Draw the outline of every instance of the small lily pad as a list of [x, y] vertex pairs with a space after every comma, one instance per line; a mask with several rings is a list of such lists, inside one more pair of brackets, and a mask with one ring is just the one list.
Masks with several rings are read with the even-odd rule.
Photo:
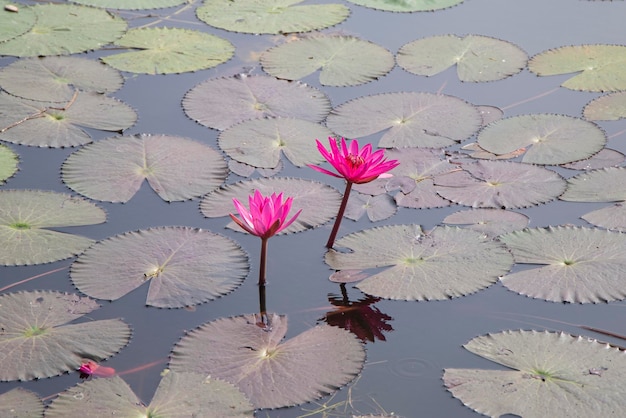
[[18, 155], [12, 151], [9, 147], [0, 144], [0, 184], [4, 184], [7, 179], [14, 175], [18, 168], [18, 164], [19, 160]]
[[370, 221], [375, 222], [386, 219], [394, 215], [397, 211], [397, 206], [394, 198], [387, 194], [382, 194], [373, 196], [353, 191], [350, 196], [344, 217], [357, 221], [366, 213]]
[[454, 6], [463, 2], [463, 0], [384, 0], [348, 0], [352, 3], [374, 9], [386, 11], [399, 12], [433, 11], [448, 8]]
[[37, 394], [28, 390], [18, 387], [0, 395], [0, 416], [15, 418], [34, 418], [43, 417], [44, 410], [44, 406], [42, 401]]
[[577, 170], [589, 170], [621, 166], [626, 160], [626, 156], [621, 152], [608, 148], [604, 148], [598, 153], [587, 159], [568, 164], [565, 164], [561, 167]]
[[499, 235], [525, 228], [529, 222], [529, 218], [525, 215], [515, 212], [497, 209], [472, 209], [454, 213], [444, 218], [443, 223], [450, 225], [465, 225], [469, 229], [486, 234], [491, 237], [496, 237]]

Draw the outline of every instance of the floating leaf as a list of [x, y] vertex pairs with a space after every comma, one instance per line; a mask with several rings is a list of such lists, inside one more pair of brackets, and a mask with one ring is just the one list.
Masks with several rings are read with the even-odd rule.
[[146, 305], [164, 308], [176, 308], [194, 305], [214, 299], [230, 292], [239, 286], [248, 273], [247, 255], [232, 239], [204, 230], [185, 227], [158, 227], [114, 236], [97, 243], [77, 259], [71, 268], [71, 278], [76, 287], [82, 292], [94, 298], [116, 300], [150, 280]]
[[407, 300], [445, 300], [473, 293], [489, 286], [497, 281], [499, 276], [508, 272], [513, 264], [512, 257], [503, 245], [486, 237], [480, 233], [460, 228], [438, 227], [426, 234], [418, 225], [395, 225], [375, 228], [347, 235], [336, 242], [336, 248], [348, 248], [350, 252], [341, 252], [331, 249], [326, 255], [325, 261], [335, 270], [356, 269], [385, 268], [382, 271], [367, 278], [357, 285], [359, 289], [368, 294], [390, 299]]
[[357, 98], [335, 108], [327, 118], [327, 126], [333, 131], [342, 136], [352, 138], [362, 137], [386, 130], [379, 143], [379, 147], [392, 148], [419, 147], [442, 148], [455, 144], [473, 135], [482, 124], [482, 119], [477, 108], [459, 98], [438, 94], [401, 92], [403, 93], [387, 93]]
[[230, 159], [228, 162], [228, 168], [232, 173], [242, 177], [251, 177], [255, 172], [264, 177], [271, 177], [277, 174], [282, 170], [284, 166], [281, 159], [276, 167], [270, 169], [260, 168], [253, 167], [253, 166]]
[[518, 157], [526, 152], [526, 148], [524, 147], [518, 149], [508, 153], [504, 154], [495, 154], [488, 151], [482, 148], [476, 143], [468, 143], [462, 147], [462, 151], [470, 151], [467, 155], [474, 159], [501, 160], [513, 159]]
[[501, 236], [500, 239], [513, 253], [516, 263], [537, 264], [541, 267], [519, 271], [502, 277], [502, 283], [511, 290], [524, 295], [554, 302], [595, 303], [626, 299], [626, 279], [621, 273], [626, 267], [626, 234], [603, 230], [578, 227], [550, 227], [517, 231]]
[[167, 370], [161, 380], [154, 396], [149, 405], [145, 406], [124, 380], [116, 376], [109, 379], [95, 379], [81, 383], [61, 393], [46, 410], [46, 418], [70, 418], [99, 417], [105, 412], [109, 415], [125, 417], [158, 417], [179, 418], [196, 416], [200, 417], [249, 418], [254, 416], [253, 407], [241, 392], [231, 384], [197, 373], [178, 373]]
[[448, 369], [444, 370], [443, 380], [447, 389], [467, 406], [480, 413], [494, 417], [509, 415], [522, 416], [526, 418], [541, 418], [549, 416], [609, 416], [626, 409], [626, 391], [621, 383], [626, 369], [626, 359], [622, 351], [592, 339], [559, 333], [520, 330], [503, 332], [474, 338], [464, 346], [470, 352], [514, 370]]
[[540, 76], [547, 76], [561, 74], [577, 73], [577, 75], [565, 81], [561, 86], [574, 90], [597, 92], [626, 90], [626, 74], [623, 70], [626, 60], [626, 46], [618, 45], [579, 45], [577, 46], [567, 46], [545, 51], [531, 58], [528, 64], [529, 70]]
[[34, 393], [28, 390], [18, 387], [0, 395], [0, 416], [4, 417], [19, 418], [28, 418], [43, 417], [44, 407], [42, 400]]
[[44, 4], [22, 8], [18, 14], [34, 12], [36, 23], [26, 32], [21, 35], [0, 44], [0, 55], [12, 55], [22, 57], [30, 57], [52, 55], [66, 55], [96, 49], [112, 42], [121, 36], [126, 29], [127, 25], [125, 21], [110, 14], [105, 10], [89, 7], [65, 4]]
[[399, 66], [411, 73], [426, 76], [431, 76], [442, 72], [453, 65], [457, 65], [457, 75], [461, 81], [470, 82], [482, 82], [499, 80], [518, 73], [526, 66], [527, 56], [525, 52], [515, 45], [502, 40], [480, 35], [468, 35], [461, 37], [453, 35], [440, 35], [416, 40], [401, 47], [396, 58]]
[[60, 104], [56, 102], [38, 102], [19, 98], [0, 91], [0, 140], [23, 145], [58, 148], [82, 145], [92, 141], [91, 136], [81, 127], [110, 131], [123, 131], [135, 123], [137, 116], [133, 109], [127, 105], [115, 99], [94, 93], [77, 92], [74, 99], [65, 104]]
[[461, 165], [464, 170], [437, 177], [435, 184], [440, 187], [436, 189], [441, 196], [456, 203], [477, 208], [522, 208], [553, 200], [565, 190], [566, 182], [559, 174], [545, 168], [526, 164], [511, 162], [482, 160], [477, 162]]
[[0, 265], [26, 265], [47, 263], [71, 257], [82, 252], [94, 242], [90, 238], [49, 230], [44, 228], [88, 225], [105, 222], [106, 216], [105, 212], [91, 202], [65, 194], [45, 191], [29, 190], [1, 190], [0, 195], [0, 246], [2, 250], [0, 254]]
[[472, 209], [453, 213], [444, 218], [443, 223], [454, 225], [468, 225], [467, 228], [479, 232], [486, 234], [491, 237], [495, 237], [502, 234], [525, 228], [529, 222], [529, 218], [525, 215], [515, 212], [496, 209]]
[[363, 84], [374, 80], [387, 74], [394, 67], [394, 59], [392, 54], [384, 48], [373, 43], [352, 36], [317, 35], [289, 42], [270, 49], [263, 53], [260, 60], [264, 71], [275, 77], [290, 80], [297, 80], [307, 76], [321, 68], [320, 83], [326, 86], [351, 86]]
[[183, 108], [188, 116], [202, 125], [219, 130], [223, 130], [237, 123], [250, 119], [273, 117], [281, 117], [308, 120], [312, 122], [321, 122], [327, 115], [331, 107], [329, 98], [321, 91], [302, 83], [278, 80], [273, 77], [240, 75], [236, 77], [211, 79], [198, 84], [187, 93], [183, 100]]
[[612, 149], [604, 148], [600, 152], [585, 160], [581, 160], [573, 163], [561, 165], [565, 168], [577, 170], [588, 170], [620, 166], [626, 160], [626, 156], [622, 153]]
[[511, 117], [494, 122], [483, 129], [478, 136], [478, 143], [481, 148], [496, 154], [506, 154], [522, 148], [526, 149], [521, 162], [536, 164], [555, 165], [568, 163], [588, 158], [602, 149], [606, 143], [606, 135], [598, 126], [585, 120], [564, 115], [542, 114], [534, 114]]
[[282, 343], [287, 331], [287, 317], [274, 314], [268, 314], [269, 327], [262, 327], [257, 324], [259, 318], [255, 315], [249, 315], [218, 319], [207, 323], [186, 335], [177, 343], [172, 352], [170, 366], [172, 370], [180, 372], [193, 371], [200, 372], [234, 383], [251, 401], [255, 408], [276, 408], [304, 403], [321, 397], [350, 382], [360, 371], [365, 360], [364, 346], [349, 332], [333, 326], [316, 326]]
[[586, 105], [583, 111], [584, 119], [597, 121], [604, 120], [617, 120], [626, 118], [626, 92], [618, 92], [602, 96], [595, 99]]
[[[211, 218], [225, 216], [235, 211], [232, 198], [236, 198], [243, 203], [248, 202], [248, 197], [258, 190], [264, 195], [269, 195], [273, 193], [282, 193], [286, 196], [293, 197], [292, 212], [302, 211], [293, 224], [278, 234], [298, 232], [319, 226], [327, 222], [336, 216], [341, 200], [341, 196], [337, 190], [321, 183], [308, 180], [293, 178], [264, 178], [244, 181], [228, 185], [207, 195], [201, 203], [201, 210], [204, 216]], [[242, 230], [231, 221], [227, 227], [240, 231]]]
[[23, 8], [19, 13], [11, 12], [5, 9], [5, 6], [14, 4], [13, 3], [5, 0], [0, 0], [0, 43], [17, 37], [29, 31], [33, 26], [37, 19], [32, 9], [28, 7]]
[[219, 147], [228, 155], [235, 160], [260, 168], [274, 168], [279, 164], [281, 152], [297, 167], [302, 167], [308, 164], [319, 164], [325, 160], [317, 150], [315, 139], [333, 136], [333, 133], [324, 126], [305, 120], [278, 118], [270, 119], [255, 119], [243, 122], [233, 126], [222, 132], [218, 139]]
[[393, 198], [387, 194], [383, 194], [375, 196], [360, 193], [353, 191], [350, 196], [344, 217], [355, 220], [355, 221], [361, 218], [366, 212], [370, 221], [374, 222], [386, 219], [394, 215], [397, 211], [396, 203]]
[[73, 0], [75, 3], [103, 8], [112, 9], [137, 10], [154, 9], [170, 7], [176, 6], [185, 3], [185, 0]]
[[111, 55], [101, 58], [105, 63], [122, 71], [151, 74], [165, 74], [195, 71], [214, 67], [229, 60], [234, 55], [234, 47], [229, 41], [210, 34], [198, 31], [185, 29], [159, 27], [161, 28], [143, 28], [131, 29], [120, 39], [114, 43], [119, 47], [137, 49], [134, 51]]
[[611, 167], [607, 168], [594, 170], [582, 173], [567, 180], [567, 190], [558, 198], [565, 201], [584, 202], [613, 202], [626, 201], [626, 168], [622, 167]]
[[442, 9], [448, 8], [463, 2], [463, 0], [347, 0], [352, 3], [374, 9], [387, 11], [400, 12], [432, 11]]
[[64, 182], [75, 191], [93, 199], [114, 202], [128, 202], [140, 188], [145, 179], [159, 196], [166, 201], [180, 201], [203, 195], [220, 186], [228, 175], [226, 164], [222, 156], [210, 147], [186, 138], [163, 135], [139, 135], [110, 138], [93, 143], [70, 155], [62, 166], [62, 174]]
[[22, 59], [15, 61], [0, 70], [0, 86], [9, 93], [23, 98], [47, 102], [69, 102], [72, 98], [76, 89], [101, 93], [109, 93], [119, 89], [123, 83], [123, 78], [119, 72], [97, 61], [74, 57], [45, 57]]
[[0, 381], [21, 380], [30, 380], [54, 376], [78, 369], [84, 356], [100, 361], [116, 353], [128, 343], [131, 333], [130, 327], [120, 319], [100, 320], [68, 324], [100, 307], [96, 302], [88, 298], [66, 293], [43, 291], [33, 291], [4, 294], [0, 296], [0, 322], [4, 330], [0, 335]]
[[611, 206], [592, 211], [581, 216], [581, 218], [593, 225], [605, 228], [626, 231], [626, 206], [622, 203], [617, 203]]
[[230, 31], [257, 34], [276, 34], [306, 32], [326, 28], [341, 23], [350, 15], [350, 9], [344, 5], [336, 4], [298, 5], [303, 0], [240, 0], [235, 2], [230, 0], [213, 0], [207, 1], [195, 11], [199, 19], [212, 26]]
[[0, 184], [2, 184], [16, 172], [18, 168], [18, 162], [19, 160], [17, 154], [12, 151], [11, 149], [4, 145], [0, 145]]

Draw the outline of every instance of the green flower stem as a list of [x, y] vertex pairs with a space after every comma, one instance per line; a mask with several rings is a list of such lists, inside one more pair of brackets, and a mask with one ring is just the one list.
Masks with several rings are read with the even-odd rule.
[[325, 248], [332, 248], [340, 226], [347, 204], [352, 186], [353, 182], [347, 181], [345, 191], [343, 197], [336, 220]]

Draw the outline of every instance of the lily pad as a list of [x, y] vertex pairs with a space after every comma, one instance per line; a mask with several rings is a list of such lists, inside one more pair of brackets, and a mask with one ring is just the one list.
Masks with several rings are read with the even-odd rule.
[[341, 23], [350, 15], [350, 9], [344, 5], [335, 4], [299, 5], [303, 0], [240, 0], [235, 2], [230, 0], [209, 0], [197, 9], [196, 13], [199, 19], [212, 26], [230, 31], [257, 34], [276, 34], [306, 32], [326, 28]]
[[426, 76], [431, 76], [444, 71], [453, 65], [457, 65], [457, 74], [460, 80], [466, 82], [482, 82], [500, 80], [518, 73], [525, 68], [528, 57], [524, 51], [514, 44], [502, 40], [480, 35], [468, 35], [461, 37], [453, 35], [440, 35], [416, 40], [402, 46], [398, 52], [396, 59], [399, 66], [411, 73]]
[[626, 359], [622, 351], [592, 339], [560, 333], [521, 330], [503, 332], [475, 338], [463, 346], [470, 352], [513, 370], [445, 369], [443, 377], [444, 384], [453, 395], [467, 406], [479, 413], [494, 417], [510, 414], [527, 418], [541, 418], [549, 416], [609, 416], [626, 409], [626, 390], [620, 383], [626, 370]]
[[282, 343], [287, 331], [287, 317], [275, 314], [268, 314], [269, 327], [260, 327], [256, 315], [249, 315], [218, 319], [207, 323], [190, 332], [177, 343], [171, 354], [170, 369], [179, 372], [195, 371], [234, 383], [251, 401], [255, 408], [276, 408], [304, 403], [334, 392], [338, 388], [354, 379], [363, 366], [365, 359], [364, 346], [349, 332], [340, 328], [324, 325], [316, 326]]
[[18, 13], [11, 12], [5, 9], [5, 6], [13, 4], [14, 3], [4, 0], [0, 0], [0, 43], [17, 37], [29, 31], [34, 25], [37, 18], [31, 8], [25, 7]]
[[33, 12], [35, 16], [35, 23], [28, 31], [19, 36], [0, 43], [0, 55], [10, 55], [22, 57], [31, 57], [53, 55], [67, 55], [97, 49], [112, 42], [121, 36], [127, 28], [126, 22], [102, 9], [68, 4], [44, 4], [21, 8], [19, 14]]
[[[303, 179], [274, 177], [244, 181], [228, 185], [207, 195], [202, 201], [200, 208], [202, 213], [208, 218], [227, 216], [235, 211], [232, 198], [236, 198], [242, 202], [247, 202], [249, 196], [253, 194], [256, 189], [266, 196], [274, 193], [283, 193], [285, 197], [293, 197], [291, 212], [302, 211], [296, 220], [287, 228], [278, 234], [283, 234], [299, 232], [322, 225], [335, 217], [338, 211], [341, 199], [341, 195], [336, 189], [321, 183]], [[240, 231], [242, 230], [231, 221], [226, 227]]]
[[529, 70], [541, 76], [576, 73], [575, 76], [565, 81], [561, 86], [574, 90], [597, 92], [626, 90], [626, 72], [622, 71], [626, 63], [626, 46], [620, 45], [578, 45], [562, 47], [545, 51], [531, 58], [528, 64]]
[[180, 5], [186, 2], [185, 0], [73, 0], [75, 3], [103, 8], [112, 9], [135, 10], [140, 10], [164, 8]]
[[49, 102], [69, 102], [75, 93], [75, 89], [100, 93], [109, 93], [117, 90], [123, 85], [123, 78], [119, 72], [97, 61], [75, 57], [45, 57], [41, 58], [28, 58], [15, 61], [0, 70], [0, 85], [4, 90], [13, 95], [28, 99]]
[[18, 164], [19, 160], [17, 154], [12, 151], [11, 149], [4, 145], [0, 145], [0, 184], [4, 184], [7, 179], [14, 175], [18, 168]]
[[178, 28], [161, 28], [139, 28], [129, 30], [122, 38], [115, 42], [117, 46], [137, 50], [108, 56], [101, 58], [105, 63], [119, 70], [137, 73], [154, 74], [164, 74], [179, 73], [202, 70], [214, 67], [229, 60], [234, 55], [234, 46], [228, 41], [214, 35], [198, 31]]
[[626, 206], [622, 203], [616, 203], [616, 204], [603, 208], [589, 212], [581, 216], [582, 219], [595, 226], [596, 226], [608, 229], [619, 230], [623, 232], [626, 231]]
[[228, 167], [231, 172], [241, 177], [250, 177], [256, 172], [262, 177], [271, 177], [279, 173], [284, 167], [282, 160], [280, 160], [277, 166], [273, 168], [269, 169], [261, 168], [257, 168], [253, 166], [230, 159], [228, 162]]
[[325, 35], [316, 35], [289, 42], [267, 50], [261, 56], [260, 61], [265, 72], [280, 79], [297, 80], [310, 75], [320, 69], [320, 83], [325, 86], [352, 86], [367, 83], [385, 75], [392, 69], [395, 64], [393, 55], [386, 49], [376, 44], [351, 36]]
[[467, 225], [468, 229], [483, 233], [491, 237], [496, 237], [499, 235], [525, 228], [529, 222], [529, 218], [525, 215], [515, 212], [496, 209], [473, 209], [453, 213], [444, 218], [443, 223], [451, 225]]
[[90, 134], [82, 128], [90, 128], [108, 131], [122, 131], [133, 125], [137, 118], [135, 111], [127, 105], [115, 99], [95, 93], [77, 92], [76, 96], [68, 102], [63, 104], [56, 102], [41, 102], [18, 98], [0, 91], [0, 140], [23, 145], [56, 148], [82, 145], [92, 141]]
[[608, 168], [593, 170], [582, 173], [567, 180], [567, 190], [558, 198], [565, 201], [584, 202], [617, 202], [626, 201], [626, 167], [610, 167]]
[[445, 300], [466, 295], [485, 288], [496, 282], [499, 276], [509, 271], [513, 264], [512, 256], [503, 245], [477, 232], [460, 228], [443, 226], [426, 233], [417, 225], [395, 225], [375, 228], [347, 235], [336, 242], [335, 247], [349, 249], [351, 252], [340, 252], [333, 249], [326, 253], [325, 261], [334, 270], [384, 268], [378, 273], [374, 274], [357, 284], [358, 288], [368, 294], [388, 299], [405, 300]]
[[506, 154], [522, 148], [526, 150], [522, 158], [522, 162], [536, 164], [553, 165], [564, 164], [588, 158], [603, 149], [607, 139], [603, 131], [595, 124], [581, 119], [563, 115], [543, 114], [517, 116], [500, 120], [493, 123], [484, 128], [478, 135], [478, 143], [481, 148], [496, 154]]
[[318, 122], [324, 120], [331, 108], [330, 100], [322, 91], [302, 83], [278, 80], [273, 77], [240, 75], [235, 77], [211, 79], [198, 84], [187, 93], [183, 100], [183, 109], [190, 118], [203, 125], [214, 129], [223, 130], [240, 122], [251, 119], [274, 117], [292, 118]]
[[456, 203], [477, 208], [497, 208], [502, 209], [527, 207], [554, 200], [565, 190], [566, 182], [560, 175], [555, 172], [542, 167], [513, 162], [480, 160], [476, 162], [462, 165], [463, 170], [437, 177], [435, 184], [438, 186], [437, 191], [443, 197]]
[[270, 119], [266, 118], [246, 121], [233, 126], [224, 131], [219, 135], [218, 142], [219, 147], [229, 156], [237, 161], [261, 168], [273, 168], [278, 165], [282, 152], [292, 164], [298, 167], [302, 167], [308, 164], [319, 164], [325, 160], [317, 150], [315, 138], [327, 138], [334, 134], [324, 126], [310, 121], [296, 119], [274, 118]]
[[162, 199], [168, 201], [180, 201], [203, 195], [219, 187], [228, 175], [226, 163], [220, 154], [208, 146], [185, 138], [172, 136], [139, 134], [132, 136], [108, 138], [88, 145], [68, 157], [62, 167], [62, 177], [67, 186], [79, 193], [93, 199], [112, 202], [126, 202], [134, 196], [145, 179]]
[[0, 254], [0, 265], [27, 265], [47, 263], [68, 258], [81, 253], [94, 242], [90, 238], [50, 230], [45, 228], [88, 225], [101, 223], [105, 221], [106, 215], [104, 211], [89, 201], [66, 194], [45, 191], [29, 190], [1, 190], [0, 195], [0, 246], [2, 250]]
[[593, 100], [586, 105], [583, 111], [585, 119], [595, 121], [618, 120], [626, 118], [626, 92], [617, 92], [602, 96]]
[[366, 213], [370, 221], [375, 222], [389, 218], [397, 212], [397, 206], [394, 198], [387, 194], [382, 194], [373, 196], [353, 191], [350, 196], [344, 217], [357, 221]]
[[179, 418], [196, 416], [201, 417], [250, 418], [255, 415], [251, 404], [239, 390], [231, 384], [197, 373], [178, 373], [166, 370], [149, 405], [145, 406], [124, 380], [117, 376], [107, 379], [95, 379], [81, 383], [61, 393], [46, 410], [46, 418], [70, 418], [99, 417], [103, 414], [125, 417], [158, 417]]
[[98, 361], [111, 356], [123, 348], [129, 341], [131, 334], [130, 327], [120, 319], [94, 320], [77, 323], [72, 322], [100, 307], [91, 299], [73, 294], [45, 291], [35, 291], [4, 294], [0, 296], [0, 321], [4, 330], [0, 335], [0, 381], [37, 379], [54, 376], [78, 369], [84, 356]]
[[461, 99], [441, 94], [403, 92], [399, 93], [386, 93], [358, 98], [336, 107], [327, 117], [327, 126], [334, 132], [344, 137], [355, 138], [371, 135], [386, 130], [379, 143], [379, 147], [390, 148], [421, 147], [432, 148], [441, 148], [453, 145], [473, 135], [482, 126], [482, 118], [477, 108]]
[[526, 152], [526, 147], [523, 147], [508, 153], [502, 154], [495, 154], [486, 150], [478, 145], [477, 143], [469, 143], [460, 148], [464, 151], [469, 151], [468, 156], [474, 159], [501, 160], [513, 159], [518, 157]]
[[42, 401], [37, 394], [28, 390], [18, 387], [0, 395], [0, 416], [15, 418], [30, 418], [43, 417], [44, 410], [44, 406]]
[[622, 273], [626, 267], [626, 234], [604, 230], [579, 227], [550, 227], [529, 229], [514, 232], [501, 236], [500, 240], [512, 251], [516, 263], [534, 264], [540, 267], [515, 272], [502, 277], [502, 284], [511, 290], [524, 295], [554, 302], [589, 303], [607, 302], [626, 298], [626, 278]]
[[433, 11], [448, 8], [454, 6], [463, 2], [463, 0], [347, 0], [352, 3], [374, 9], [386, 11], [399, 12]]
[[565, 168], [577, 170], [590, 170], [604, 168], [614, 167], [622, 165], [626, 159], [626, 156], [620, 152], [612, 149], [604, 148], [600, 152], [585, 160], [581, 160], [573, 163], [561, 165]]
[[116, 300], [150, 280], [146, 305], [164, 308], [176, 308], [194, 305], [214, 299], [230, 292], [239, 286], [247, 275], [249, 268], [245, 252], [232, 239], [204, 230], [185, 227], [158, 227], [114, 236], [99, 242], [90, 248], [73, 263], [70, 274], [73, 283], [80, 291], [95, 298], [111, 300]]

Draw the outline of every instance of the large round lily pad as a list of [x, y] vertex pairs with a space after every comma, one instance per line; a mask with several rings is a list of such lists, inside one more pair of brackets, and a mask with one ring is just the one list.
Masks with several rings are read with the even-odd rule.
[[131, 333], [130, 327], [120, 319], [94, 320], [69, 324], [100, 307], [94, 300], [74, 294], [44, 291], [33, 291], [4, 294], [0, 296], [0, 323], [3, 329], [0, 335], [0, 381], [37, 379], [59, 375], [67, 371], [78, 370], [84, 357], [99, 361], [116, 353], [128, 343]]
[[172, 351], [170, 365], [171, 369], [178, 372], [199, 372], [234, 383], [252, 402], [255, 408], [276, 408], [295, 405], [316, 399], [332, 392], [351, 381], [360, 372], [365, 360], [364, 346], [351, 333], [341, 328], [324, 325], [314, 327], [286, 341], [282, 341], [287, 331], [287, 317], [275, 314], [268, 314], [268, 327], [259, 327], [257, 315], [249, 315], [218, 319], [205, 324], [189, 333], [178, 342]]

